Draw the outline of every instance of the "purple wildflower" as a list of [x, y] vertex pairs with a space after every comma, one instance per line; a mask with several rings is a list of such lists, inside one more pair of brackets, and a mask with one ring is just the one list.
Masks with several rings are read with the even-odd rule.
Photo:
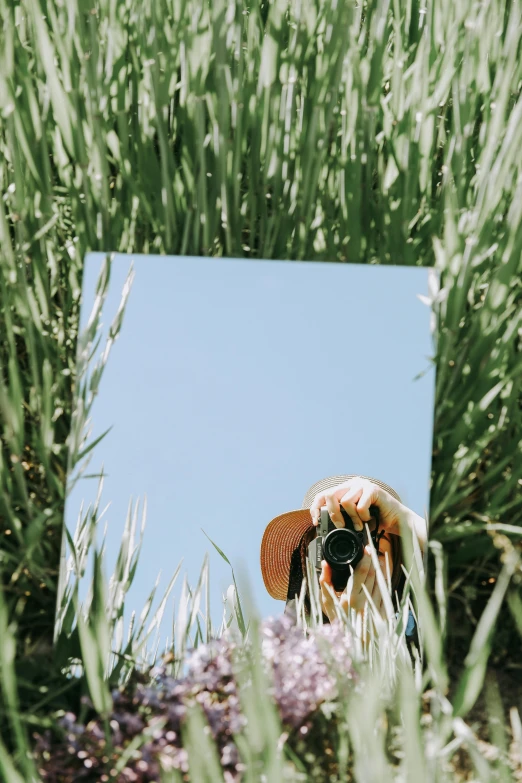
[[[247, 648], [237, 636], [230, 634], [194, 650], [188, 656], [185, 673], [175, 680], [162, 665], [149, 670], [148, 682], [141, 672], [134, 684], [113, 693], [114, 711], [108, 722], [111, 734], [108, 747], [105, 725], [97, 719], [82, 727], [71, 712], [58, 721], [64, 733], [61, 740], [48, 734], [36, 737], [36, 753], [42, 778], [47, 783], [72, 783], [77, 780], [92, 781], [108, 781], [114, 779], [110, 772], [132, 739], [147, 730], [147, 739], [129, 759], [119, 778], [126, 783], [152, 783], [160, 778], [161, 768], [179, 770], [188, 781], [189, 763], [187, 751], [182, 747], [183, 725], [189, 704], [197, 702], [203, 710], [222, 765], [225, 780], [229, 783], [240, 781], [244, 769], [234, 737], [246, 727], [246, 717], [242, 714], [235, 668], [242, 665]], [[352, 682], [354, 678], [351, 641], [339, 624], [333, 623], [305, 633], [293, 624], [288, 615], [266, 621], [261, 625], [261, 654], [272, 681], [271, 694], [278, 708], [286, 736], [293, 731], [304, 738], [312, 725], [310, 719], [324, 701], [335, 701], [339, 674], [343, 674]], [[327, 650], [332, 646], [344, 652], [336, 672]]]

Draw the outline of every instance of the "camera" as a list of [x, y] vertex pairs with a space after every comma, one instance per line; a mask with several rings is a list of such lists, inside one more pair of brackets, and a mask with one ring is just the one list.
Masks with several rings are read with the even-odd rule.
[[[330, 518], [325, 505], [320, 510], [320, 518], [316, 536], [310, 543], [308, 547], [308, 556], [317, 573], [321, 571], [321, 563], [323, 559], [329, 564], [332, 570], [332, 581], [335, 591], [345, 590], [352, 569], [354, 569], [363, 557], [364, 548], [368, 541], [365, 524], [362, 531], [356, 531], [352, 521], [344, 508], [340, 507], [345, 523], [345, 528], [337, 528]], [[379, 507], [371, 505], [369, 509], [372, 519], [368, 526], [370, 530], [370, 535], [377, 551], [379, 547], [379, 540], [384, 531], [378, 534], [379, 522]]]

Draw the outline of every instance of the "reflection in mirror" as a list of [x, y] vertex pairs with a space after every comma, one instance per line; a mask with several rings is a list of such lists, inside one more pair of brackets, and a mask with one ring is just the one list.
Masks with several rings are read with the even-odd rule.
[[[221, 549], [236, 572], [246, 573], [257, 610], [262, 617], [283, 613], [289, 595], [290, 559], [312, 522], [310, 507], [317, 515], [328, 506], [332, 528], [338, 526], [341, 503], [356, 527], [369, 519], [375, 524], [374, 505], [380, 507], [380, 522], [388, 540], [380, 541], [391, 558], [399, 508], [413, 525], [427, 516], [431, 452], [434, 381], [429, 308], [422, 301], [432, 271], [424, 268], [201, 258], [114, 255], [92, 362], [102, 356], [132, 263], [134, 273], [119, 336], [109, 356], [91, 412], [91, 434], [87, 445], [109, 430], [91, 451], [87, 469], [70, 472], [64, 523], [71, 535], [95, 503], [104, 474], [98, 537], [104, 532], [108, 574], [114, 570], [130, 505], [139, 532], [146, 497], [146, 525], [138, 567], [126, 601], [126, 613], [141, 612], [159, 572], [164, 587], [183, 561], [172, 595], [177, 605], [184, 574], [191, 588], [197, 584], [206, 550], [209, 554], [211, 623], [220, 627], [224, 598], [232, 581], [230, 568], [208, 539]], [[105, 254], [91, 254], [86, 258], [82, 295], [81, 330], [87, 330]], [[167, 610], [162, 626], [168, 636], [173, 626]], [[366, 503], [371, 512], [356, 511]], [[68, 579], [62, 564], [62, 584]]]

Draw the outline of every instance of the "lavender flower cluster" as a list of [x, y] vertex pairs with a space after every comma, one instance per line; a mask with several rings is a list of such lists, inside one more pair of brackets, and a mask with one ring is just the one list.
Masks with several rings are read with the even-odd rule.
[[[352, 659], [353, 652], [351, 639], [343, 630], [338, 622], [322, 626], [305, 636], [302, 630], [293, 624], [286, 615], [264, 624], [262, 648], [264, 660], [271, 664], [273, 675], [273, 687], [272, 694], [278, 707], [283, 725], [297, 730], [308, 716], [322, 703], [334, 699], [336, 694], [337, 682], [335, 671], [340, 669], [350, 680], [354, 680], [355, 676]], [[329, 661], [325, 655], [324, 644], [321, 649], [318, 643], [318, 636], [328, 643], [333, 653]]]
[[[189, 780], [189, 758], [183, 743], [182, 727], [189, 705], [197, 702], [203, 710], [218, 752], [226, 783], [241, 781], [244, 768], [234, 738], [247, 724], [242, 712], [238, 690], [238, 663], [246, 650], [238, 638], [230, 635], [197, 648], [188, 656], [185, 675], [177, 679], [169, 676], [166, 665], [150, 670], [147, 681], [137, 682], [113, 693], [114, 710], [106, 726], [98, 717], [82, 726], [71, 712], [60, 720], [61, 739], [50, 732], [35, 736], [35, 753], [44, 783], [72, 783], [76, 781], [107, 783], [116, 780], [126, 783], [150, 783], [161, 780], [161, 768], [178, 770], [183, 780]], [[355, 681], [350, 638], [336, 623], [305, 633], [284, 616], [267, 620], [261, 625], [261, 644], [262, 660], [272, 679], [271, 695], [278, 708], [284, 730], [289, 734], [296, 731], [306, 732], [305, 721], [325, 702], [332, 702], [336, 699], [337, 679], [332, 673], [332, 664], [326, 651], [330, 648], [348, 681]], [[141, 741], [120, 770], [118, 763], [126, 749], [140, 735]]]

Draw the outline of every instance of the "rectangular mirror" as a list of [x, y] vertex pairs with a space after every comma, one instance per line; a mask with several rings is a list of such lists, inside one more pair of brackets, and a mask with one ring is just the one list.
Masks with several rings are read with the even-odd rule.
[[[345, 473], [376, 477], [396, 490], [404, 504], [423, 517], [428, 510], [435, 372], [429, 308], [424, 301], [433, 270], [413, 267], [181, 257], [115, 255], [113, 259], [97, 354], [103, 352], [111, 323], [118, 310], [131, 263], [135, 271], [121, 330], [111, 351], [92, 410], [91, 444], [106, 430], [110, 430], [92, 450], [90, 465], [68, 493], [64, 523], [73, 536], [79, 516], [95, 501], [102, 466], [105, 475], [100, 509], [110, 503], [99, 526], [106, 527], [106, 554], [109, 575], [120, 547], [130, 500], [147, 499], [146, 526], [139, 566], [126, 603], [139, 614], [160, 571], [164, 587], [180, 562], [191, 587], [197, 583], [205, 551], [209, 551], [212, 623], [219, 625], [231, 572], [202, 531], [223, 550], [233, 566], [247, 571], [256, 606], [262, 617], [282, 613], [285, 604], [268, 596], [260, 569], [260, 543], [267, 524], [279, 514], [301, 508], [306, 490], [322, 478]], [[95, 301], [97, 282], [106, 256], [90, 253], [85, 262], [80, 329], [85, 330]], [[173, 593], [179, 596], [181, 577]]]

